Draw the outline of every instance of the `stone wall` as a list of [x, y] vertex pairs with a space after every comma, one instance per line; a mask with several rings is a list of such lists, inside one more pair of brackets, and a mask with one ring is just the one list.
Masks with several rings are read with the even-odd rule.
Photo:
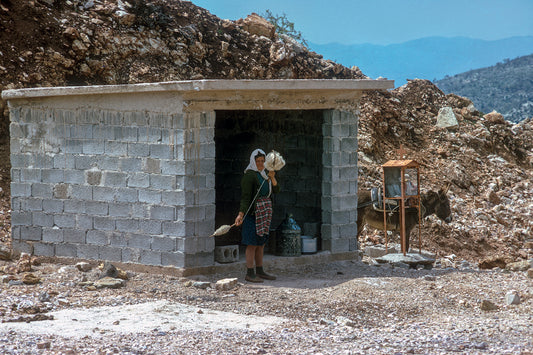
[[158, 265], [192, 266], [213, 264], [214, 240], [208, 237], [214, 226], [214, 166], [215, 152], [213, 138], [214, 114], [170, 114], [149, 112], [82, 109], [69, 110], [13, 107], [11, 111], [12, 215], [13, 248], [17, 252], [32, 252], [37, 255], [73, 257]]

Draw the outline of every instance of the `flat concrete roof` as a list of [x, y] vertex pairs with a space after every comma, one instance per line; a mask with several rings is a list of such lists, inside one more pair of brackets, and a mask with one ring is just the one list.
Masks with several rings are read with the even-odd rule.
[[2, 92], [1, 99], [8, 100], [61, 96], [90, 95], [169, 92], [174, 91], [188, 93], [198, 92], [245, 91], [313, 91], [321, 92], [334, 91], [347, 91], [385, 90], [394, 88], [394, 80], [352, 79], [280, 79], [276, 80], [197, 80], [134, 84], [55, 87], [50, 87], [8, 90]]

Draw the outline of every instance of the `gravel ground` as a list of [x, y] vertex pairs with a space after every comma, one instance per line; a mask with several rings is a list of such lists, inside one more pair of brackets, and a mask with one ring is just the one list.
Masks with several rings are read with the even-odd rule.
[[[83, 273], [71, 265], [42, 264], [33, 267], [32, 274], [41, 277], [41, 282], [35, 285], [20, 284], [4, 276], [0, 298], [0, 352], [4, 354], [113, 354], [318, 354], [443, 354], [452, 353], [475, 354], [533, 354], [533, 280], [524, 272], [508, 272], [500, 269], [480, 270], [466, 262], [456, 262], [454, 267], [439, 267], [439, 260], [434, 269], [409, 269], [390, 265], [374, 266], [361, 262], [344, 261], [331, 263], [274, 269], [279, 279], [261, 284], [250, 284], [243, 280], [243, 275], [220, 274], [187, 278], [143, 273], [131, 273], [123, 288], [91, 290], [84, 281], [96, 280], [101, 272], [97, 268]], [[239, 277], [237, 285], [228, 291], [216, 290], [214, 284], [218, 279]], [[519, 304], [506, 304], [506, 294], [515, 290], [521, 299]], [[490, 301], [496, 309], [488, 311], [481, 309], [482, 301]], [[54, 316], [53, 320], [19, 322], [43, 316]]]

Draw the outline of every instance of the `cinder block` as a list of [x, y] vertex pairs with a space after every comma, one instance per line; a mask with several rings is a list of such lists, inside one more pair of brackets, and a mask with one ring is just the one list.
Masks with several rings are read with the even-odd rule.
[[64, 182], [68, 184], [83, 184], [85, 181], [85, 175], [84, 171], [69, 169], [64, 171]]
[[113, 127], [116, 141], [131, 142], [137, 142], [138, 140], [138, 128], [136, 127], [130, 127], [123, 126], [119, 127]]
[[110, 203], [109, 206], [109, 216], [114, 217], [129, 217], [131, 214], [131, 206], [130, 204], [122, 203]]
[[185, 204], [185, 192], [183, 191], [164, 191], [166, 192], [162, 192], [162, 202], [167, 205], [178, 206], [184, 206]]
[[[77, 257], [78, 253], [77, 246], [72, 244], [58, 244], [56, 245], [55, 246], [55, 250], [56, 256], [71, 257]], [[78, 247], [87, 247], [89, 246], [83, 245], [78, 245]]]
[[69, 198], [79, 200], [91, 201], [93, 197], [92, 192], [92, 186], [76, 185], [70, 185], [69, 194]]
[[94, 229], [108, 231], [115, 230], [115, 219], [112, 217], [103, 217], [98, 216], [94, 217], [93, 222]]
[[157, 251], [164, 251], [169, 252], [176, 251], [177, 246], [176, 239], [176, 238], [169, 236], [153, 236], [152, 239], [151, 249]]
[[94, 260], [98, 260], [99, 256], [99, 246], [95, 245], [81, 244], [82, 245], [77, 245], [77, 255], [76, 255], [78, 258]]
[[150, 173], [158, 174], [161, 173], [161, 164], [159, 159], [149, 158], [147, 158], [143, 160], [142, 169], [143, 172]]
[[168, 221], [174, 221], [175, 217], [175, 208], [170, 206], [151, 206], [150, 209], [150, 218], [152, 219]]
[[160, 190], [172, 191], [176, 189], [176, 177], [173, 175], [157, 175], [153, 174], [151, 175], [150, 176], [150, 188]]
[[73, 125], [75, 126], [70, 126], [69, 134], [71, 138], [85, 139], [89, 139], [93, 138], [93, 126], [91, 125]]
[[133, 248], [146, 249], [150, 249], [151, 245], [151, 236], [139, 234], [137, 234], [131, 233], [133, 234], [128, 234], [126, 238], [128, 247]]
[[85, 201], [75, 200], [65, 200], [64, 203], [64, 212], [68, 213], [72, 213], [76, 214], [85, 213], [85, 206], [86, 202]]
[[198, 253], [192, 254], [186, 253], [185, 255], [184, 266], [182, 267], [193, 267], [206, 266], [210, 266], [214, 265], [214, 261], [213, 254], [212, 252], [208, 252], [204, 253]]
[[54, 198], [59, 199], [67, 199], [69, 195], [70, 185], [62, 183], [58, 183], [53, 186], [53, 194]]
[[93, 229], [93, 217], [91, 216], [78, 214], [77, 216], [76, 214], [76, 228], [80, 230], [89, 230]]
[[128, 147], [127, 143], [123, 142], [115, 141], [105, 141], [104, 146], [105, 154], [112, 156], [125, 156], [127, 155]]
[[64, 241], [64, 239], [63, 230], [59, 228], [55, 227], [53, 228], [43, 228], [42, 231], [42, 240], [45, 242], [56, 243], [60, 243]]
[[162, 261], [162, 256], [160, 251], [145, 250], [141, 250], [140, 253], [140, 263], [148, 265], [161, 265]]
[[127, 174], [125, 173], [119, 172], [105, 171], [103, 175], [103, 184], [108, 187], [126, 187]]
[[40, 227], [28, 226], [21, 226], [20, 229], [20, 238], [21, 240], [34, 241], [40, 241], [42, 238], [42, 228]]
[[115, 198], [116, 188], [111, 187], [95, 186], [94, 186], [92, 191], [93, 193], [93, 200], [95, 201], [110, 202], [114, 201]]
[[49, 184], [39, 183], [33, 183], [31, 186], [31, 193], [32, 197], [48, 198], [52, 198], [53, 194], [53, 185]]
[[228, 263], [235, 262], [239, 260], [239, 246], [237, 245], [228, 245], [226, 246], [219, 246], [215, 247], [215, 261], [219, 262], [220, 263]]
[[322, 249], [331, 251], [333, 253], [339, 253], [346, 252], [350, 251], [350, 244], [349, 239], [345, 238], [338, 238], [336, 239], [322, 240]]
[[108, 245], [109, 243], [107, 234], [103, 231], [89, 230], [86, 235], [86, 244], [103, 245]]
[[99, 257], [97, 257], [101, 260], [113, 261], [118, 262], [122, 261], [122, 252], [121, 248], [116, 247], [102, 246], [98, 248], [99, 252]]
[[12, 251], [13, 249], [12, 255], [14, 258], [18, 257], [22, 253], [33, 254], [33, 242], [30, 242], [12, 239]]
[[150, 157], [156, 159], [173, 159], [174, 157], [174, 146], [166, 144], [150, 144]]
[[128, 143], [127, 148], [128, 146], [127, 155], [133, 157], [145, 157], [149, 156], [150, 150], [149, 145], [145, 143]]
[[88, 140], [84, 140], [83, 143], [82, 150], [83, 154], [94, 155], [98, 155], [103, 154], [105, 150], [104, 141], [102, 140], [95, 140], [92, 139]]
[[186, 165], [184, 161], [174, 160], [162, 160], [161, 163], [161, 170], [162, 174], [169, 175], [184, 175], [186, 172], [186, 168], [185, 170]]
[[41, 175], [42, 170], [40, 169], [26, 168], [22, 168], [18, 171], [20, 171], [20, 181], [23, 182], [28, 182], [37, 183], [42, 182], [42, 173]]
[[115, 201], [117, 202], [121, 202], [134, 203], [139, 202], [139, 193], [138, 189], [134, 188], [117, 188], [116, 190], [115, 197]]
[[182, 237], [186, 235], [186, 227], [184, 222], [180, 222], [176, 221], [177, 222], [163, 222], [162, 226], [163, 228], [163, 234], [166, 235], [174, 236], [178, 237]]
[[184, 265], [184, 254], [181, 252], [177, 251], [175, 252], [163, 252], [161, 253], [162, 259], [162, 265], [164, 266], [168, 266], [183, 267]]
[[80, 170], [87, 170], [93, 168], [93, 163], [95, 162], [94, 157], [85, 155], [75, 155], [74, 157], [75, 165], [75, 169]]
[[[21, 209], [25, 211], [42, 211], [42, 204], [43, 200], [39, 198], [27, 198], [23, 199], [19, 198], [15, 198], [20, 201]], [[13, 205], [12, 203], [12, 210], [16, 210]]]
[[145, 173], [135, 173], [128, 175], [127, 184], [128, 187], [137, 188], [146, 188], [151, 185], [150, 184], [150, 178], [149, 174]]
[[139, 249], [129, 248], [122, 248], [122, 262], [140, 263], [140, 251]]
[[123, 157], [119, 158], [119, 170], [121, 171], [130, 172], [134, 172], [141, 171], [142, 161], [140, 158], [132, 157]]
[[77, 244], [85, 244], [86, 242], [86, 232], [85, 230], [73, 229], [63, 229], [63, 238], [64, 242], [68, 243]]
[[[32, 219], [31, 219], [34, 226], [48, 227], [52, 227], [54, 223], [53, 215], [44, 213], [42, 212], [33, 212], [32, 215]], [[15, 212], [12, 212], [12, 219], [13, 217], [13, 213]]]
[[130, 217], [140, 219], [145, 219], [149, 218], [149, 205], [142, 203], [132, 203], [131, 205], [132, 209], [132, 213]]
[[116, 156], [102, 155], [96, 157], [97, 167], [102, 170], [118, 171], [119, 161], [120, 158]]
[[55, 215], [54, 216], [54, 224], [59, 227], [62, 228], [75, 228], [76, 224], [76, 216], [73, 214], [57, 214]]
[[81, 154], [83, 151], [83, 139], [67, 138], [65, 140], [65, 145], [64, 147], [65, 153], [72, 154]]
[[14, 197], [27, 197], [31, 196], [31, 184], [29, 183], [14, 183], [12, 182], [10, 186], [11, 192], [11, 196]]
[[54, 199], [44, 199], [42, 203], [43, 208], [43, 212], [48, 213], [62, 213], [64, 208], [64, 204], [63, 201]]
[[87, 201], [86, 204], [86, 212], [88, 215], [95, 216], [104, 216], [108, 215], [108, 203], [102, 202], [91, 201]]
[[20, 168], [12, 168], [11, 171], [11, 175], [10, 173], [11, 178], [11, 182], [14, 183], [20, 183], [21, 181], [21, 177]]
[[324, 240], [340, 238], [340, 229], [338, 226], [330, 224], [324, 223], [321, 226], [321, 234], [322, 240]]
[[139, 230], [139, 221], [135, 219], [116, 219], [115, 221], [116, 229], [117, 231], [126, 232], [138, 232]]
[[38, 242], [33, 244], [33, 254], [35, 255], [49, 257], [55, 256], [55, 246], [54, 244], [44, 243], [40, 243]]
[[142, 220], [140, 221], [139, 222], [139, 230], [142, 232], [153, 235], [157, 235], [162, 233], [162, 222], [157, 220]]
[[109, 245], [119, 247], [126, 247], [127, 245], [127, 241], [124, 233], [116, 232], [108, 234], [109, 241]]
[[138, 201], [143, 203], [154, 204], [160, 204], [161, 202], [161, 191], [153, 190], [139, 190], [138, 193]]
[[11, 216], [11, 222], [13, 225], [28, 226], [32, 225], [32, 214], [31, 212], [21, 211], [12, 211]]

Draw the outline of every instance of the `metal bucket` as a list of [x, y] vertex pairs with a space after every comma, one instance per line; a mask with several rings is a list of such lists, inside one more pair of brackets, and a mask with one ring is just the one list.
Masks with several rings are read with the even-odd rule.
[[279, 256], [300, 256], [302, 251], [301, 240], [301, 229], [292, 217], [292, 215], [287, 215], [285, 220], [281, 223], [277, 229], [276, 234], [276, 241], [275, 254]]

